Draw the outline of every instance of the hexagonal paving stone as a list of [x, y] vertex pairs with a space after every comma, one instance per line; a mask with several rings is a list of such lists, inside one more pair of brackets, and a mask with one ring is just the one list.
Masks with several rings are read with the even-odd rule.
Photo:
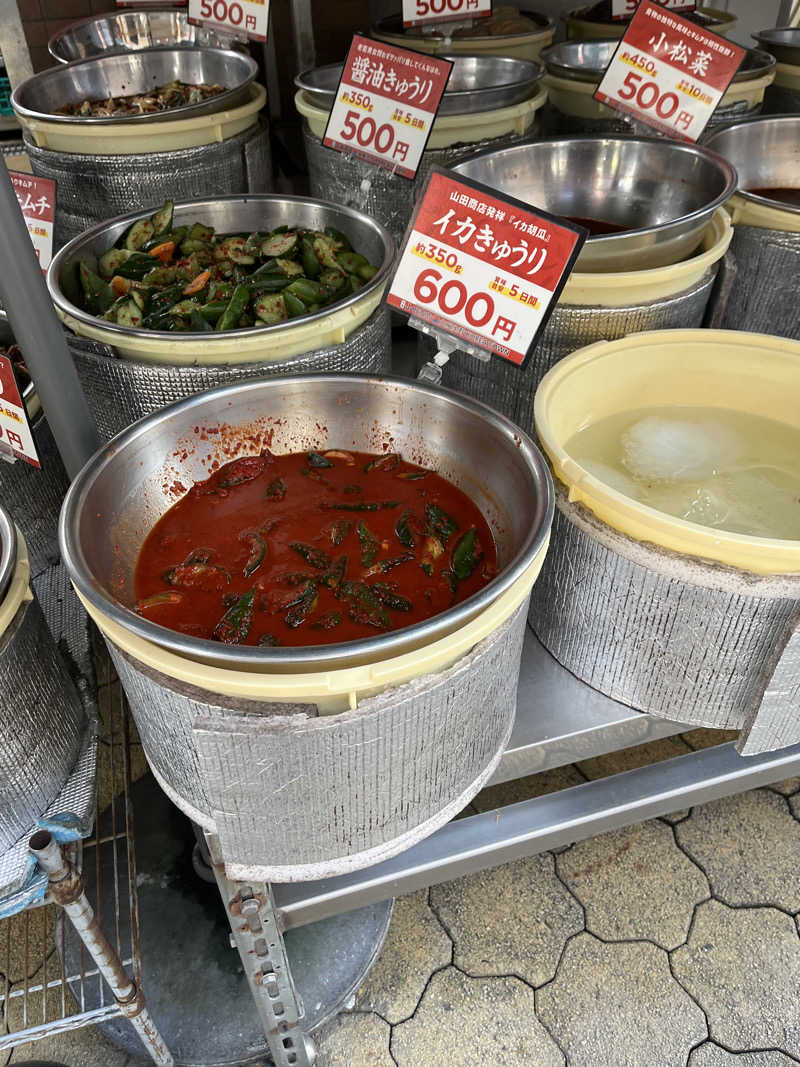
[[692, 749], [678, 735], [660, 739], [622, 750], [611, 752], [579, 762], [575, 765], [590, 779], [598, 779], [690, 753]]
[[583, 914], [580, 906], [555, 875], [553, 855], [546, 853], [431, 888], [431, 902], [455, 942], [454, 962], [471, 974], [482, 975], [517, 974], [533, 985], [539, 985], [553, 978], [566, 938], [583, 928]]
[[433, 977], [413, 1018], [393, 1028], [391, 1050], [398, 1067], [474, 1067], [480, 1064], [496, 1063], [506, 1067], [564, 1067], [564, 1057], [535, 1015], [534, 991], [517, 978], [469, 978], [454, 968], [448, 968]]
[[555, 980], [536, 993], [537, 1013], [566, 1054], [570, 1067], [644, 1067], [684, 1067], [691, 1048], [708, 1036], [703, 1013], [671, 975], [666, 953], [654, 945], [643, 943], [604, 944], [589, 933], [584, 933], [573, 939], [566, 948]]
[[728, 1052], [712, 1042], [708, 1042], [694, 1050], [689, 1059], [688, 1067], [791, 1067], [796, 1062], [780, 1052], [775, 1051], [740, 1053], [732, 1053]]
[[341, 1013], [315, 1035], [317, 1047], [316, 1067], [394, 1067], [394, 1062], [389, 1052], [390, 1026], [373, 1013]]
[[571, 850], [556, 858], [558, 873], [586, 908], [586, 928], [604, 940], [649, 939], [667, 950], [685, 942], [695, 905], [710, 895], [707, 880], [700, 870], [677, 847], [671, 829], [657, 820], [623, 829], [575, 844]]
[[20, 1046], [14, 1049], [9, 1062], [12, 1066], [30, 1061], [51, 1061], [71, 1065], [75, 1067], [126, 1067], [138, 1063], [129, 1054], [113, 1044], [95, 1027], [85, 1027], [78, 1030], [62, 1033]]
[[705, 869], [710, 880], [713, 894], [728, 904], [772, 904], [793, 912], [800, 910], [800, 882], [797, 859], [800, 854], [800, 826], [792, 817], [783, 798], [767, 790], [760, 789], [726, 798], [695, 808], [690, 818], [674, 828], [680, 845]]
[[800, 791], [800, 777], [793, 777], [776, 783], [772, 783], [769, 788], [785, 796], [790, 796]]
[[359, 1009], [375, 1011], [392, 1024], [407, 1018], [413, 1013], [431, 975], [439, 968], [450, 963], [452, 955], [452, 943], [427, 903], [428, 890], [396, 899], [390, 929], [380, 957], [358, 993], [356, 1005]]
[[738, 738], [739, 730], [725, 730], [706, 728], [698, 728], [679, 735], [694, 751], [734, 741]]
[[731, 1050], [775, 1048], [800, 1057], [800, 938], [792, 918], [773, 908], [733, 909], [713, 899], [698, 907], [688, 944], [672, 953], [672, 966], [677, 978], [703, 1006], [708, 1017], [711, 1038]]
[[686, 809], [680, 809], [676, 811], [660, 817], [666, 823], [670, 825], [674, 825], [688, 817], [692, 811], [691, 807]]
[[555, 792], [576, 785], [583, 784], [586, 780], [573, 764], [556, 768], [487, 788], [475, 797], [473, 803], [476, 809], [481, 812]]

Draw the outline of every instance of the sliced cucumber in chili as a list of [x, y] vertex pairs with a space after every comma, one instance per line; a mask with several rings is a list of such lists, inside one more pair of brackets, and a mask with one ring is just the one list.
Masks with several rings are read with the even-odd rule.
[[[352, 245], [344, 233], [329, 227], [324, 232], [282, 225], [268, 232], [220, 234], [200, 221], [175, 227], [173, 205], [170, 200], [148, 218], [135, 221], [121, 236], [114, 248], [80, 266], [84, 309], [109, 321], [129, 322], [130, 306], [117, 300], [131, 289], [122, 282], [143, 282], [149, 295], [136, 303], [143, 316], [140, 327], [145, 329], [207, 332], [208, 323], [220, 332], [281, 323], [316, 312], [356, 293], [377, 270]], [[194, 304], [183, 303], [186, 297], [195, 298]]]

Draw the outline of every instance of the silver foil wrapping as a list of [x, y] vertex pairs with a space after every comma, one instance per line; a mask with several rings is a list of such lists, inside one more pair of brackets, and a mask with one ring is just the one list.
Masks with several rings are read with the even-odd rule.
[[468, 803], [491, 775], [505, 747], [513, 724], [527, 603], [451, 668], [417, 679], [360, 702], [358, 709], [331, 716], [317, 716], [313, 705], [293, 706], [231, 701], [220, 707], [219, 697], [181, 687], [108, 645], [128, 699], [149, 763], [172, 800], [190, 817], [218, 833], [230, 877], [289, 881], [313, 879], [359, 869], [395, 855], [436, 830]]
[[[692, 287], [674, 296], [646, 304], [612, 308], [557, 304], [526, 367], [522, 369], [499, 358], [484, 361], [462, 352], [455, 351], [443, 368], [442, 384], [488, 404], [508, 417], [528, 433], [534, 433], [533, 408], [534, 395], [541, 380], [553, 365], [577, 349], [600, 340], [613, 340], [638, 332], [657, 329], [701, 327], [717, 273], [713, 267]], [[418, 335], [418, 360], [420, 365], [430, 360], [436, 351], [435, 341], [423, 334]]]
[[723, 275], [716, 293], [710, 325], [716, 328], [750, 331], [800, 339], [800, 312], [798, 308], [798, 293], [800, 289], [800, 234], [738, 224], [734, 228], [733, 238], [723, 261]]
[[450, 167], [457, 161], [484, 150], [504, 148], [536, 135], [539, 128], [538, 121], [536, 117], [524, 135], [512, 134], [472, 143], [425, 151], [415, 178], [410, 180], [335, 150], [325, 147], [304, 121], [304, 137], [309, 173], [311, 195], [360, 210], [376, 219], [390, 231], [399, 249], [423, 184], [432, 166]]
[[[800, 604], [800, 582], [796, 576], [767, 590], [768, 582], [714, 563], [700, 561], [626, 538], [610, 529], [579, 505], [569, 504], [559, 489], [549, 551], [530, 601], [529, 622], [540, 641], [563, 666], [591, 687], [637, 710], [691, 725], [745, 730], [739, 746], [747, 752], [775, 749], [800, 741], [800, 717], [795, 696], [800, 688], [800, 655], [790, 651], [783, 661], [783, 677], [776, 675], [787, 698], [781, 702], [770, 679], [775, 675], [775, 656], [796, 626]], [[774, 699], [761, 704], [767, 689]]]
[[0, 641], [0, 694], [2, 701], [0, 718], [0, 852], [10, 849], [23, 835], [29, 834], [67, 782], [79, 756], [88, 724], [84, 706], [57, 650], [36, 597], [22, 605]]
[[0, 498], [24, 536], [28, 552], [32, 580], [36, 578], [60, 559], [57, 532], [60, 508], [69, 485], [69, 481], [46, 418], [41, 413], [33, 424], [33, 437], [42, 467], [38, 470], [20, 459], [13, 463], [0, 462]]
[[184, 366], [136, 362], [116, 357], [108, 346], [68, 335], [67, 340], [92, 414], [102, 437], [108, 439], [140, 418], [186, 397], [239, 380], [277, 375], [296, 375], [327, 372], [385, 374], [391, 371], [391, 331], [389, 310], [381, 304], [373, 314], [342, 343], [288, 359], [228, 365]]
[[190, 200], [224, 194], [272, 191], [272, 177], [268, 130], [258, 123], [246, 130], [221, 142], [177, 151], [126, 155], [91, 155], [67, 153], [38, 147], [26, 138], [25, 147], [34, 174], [56, 180], [57, 204], [54, 243], [56, 249], [98, 223], [139, 208], [158, 207], [166, 200]]

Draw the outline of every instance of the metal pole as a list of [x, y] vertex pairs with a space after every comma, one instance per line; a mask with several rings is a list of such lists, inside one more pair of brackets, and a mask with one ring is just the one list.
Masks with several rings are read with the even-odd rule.
[[264, 1031], [275, 1067], [312, 1067], [316, 1061], [316, 1050], [313, 1041], [302, 1029], [304, 1010], [292, 977], [270, 885], [265, 883], [249, 884], [234, 882], [226, 877], [218, 836], [207, 831], [205, 835], [212, 867], [232, 931], [232, 946], [237, 948]]
[[69, 476], [73, 478], [100, 445], [100, 439], [80, 386], [79, 380], [51, 299], [6, 167], [0, 167], [0, 293], [16, 342], [20, 347], [35, 384], [51, 430]]
[[311, 0], [291, 0], [291, 10], [297, 73], [315, 66], [315, 47]]
[[0, 0], [0, 49], [12, 89], [33, 75], [33, 70], [29, 51], [16, 0]]
[[118, 957], [103, 931], [85, 894], [83, 876], [64, 857], [60, 846], [47, 831], [38, 831], [30, 838], [29, 848], [49, 878], [49, 888], [55, 902], [63, 908], [109, 986], [122, 1013], [133, 1025], [154, 1063], [162, 1067], [173, 1067], [174, 1060], [166, 1047], [145, 1005], [144, 995], [126, 973]]

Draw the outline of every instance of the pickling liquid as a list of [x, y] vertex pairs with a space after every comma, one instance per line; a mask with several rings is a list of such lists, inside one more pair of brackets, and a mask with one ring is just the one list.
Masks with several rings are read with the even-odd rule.
[[575, 224], [583, 227], [589, 231], [590, 236], [597, 236], [606, 235], [624, 232], [628, 227], [615, 223], [604, 220], [575, 216], [563, 216], [569, 221]]
[[750, 188], [745, 191], [755, 195], [776, 201], [781, 204], [788, 205], [794, 207], [800, 207], [800, 187], [766, 187], [762, 188]]
[[612, 488], [649, 507], [684, 520], [730, 532], [777, 539], [800, 540], [800, 430], [784, 423], [753, 414], [703, 407], [664, 406], [644, 408], [604, 418], [575, 434], [566, 444], [566, 451], [585, 469]]

